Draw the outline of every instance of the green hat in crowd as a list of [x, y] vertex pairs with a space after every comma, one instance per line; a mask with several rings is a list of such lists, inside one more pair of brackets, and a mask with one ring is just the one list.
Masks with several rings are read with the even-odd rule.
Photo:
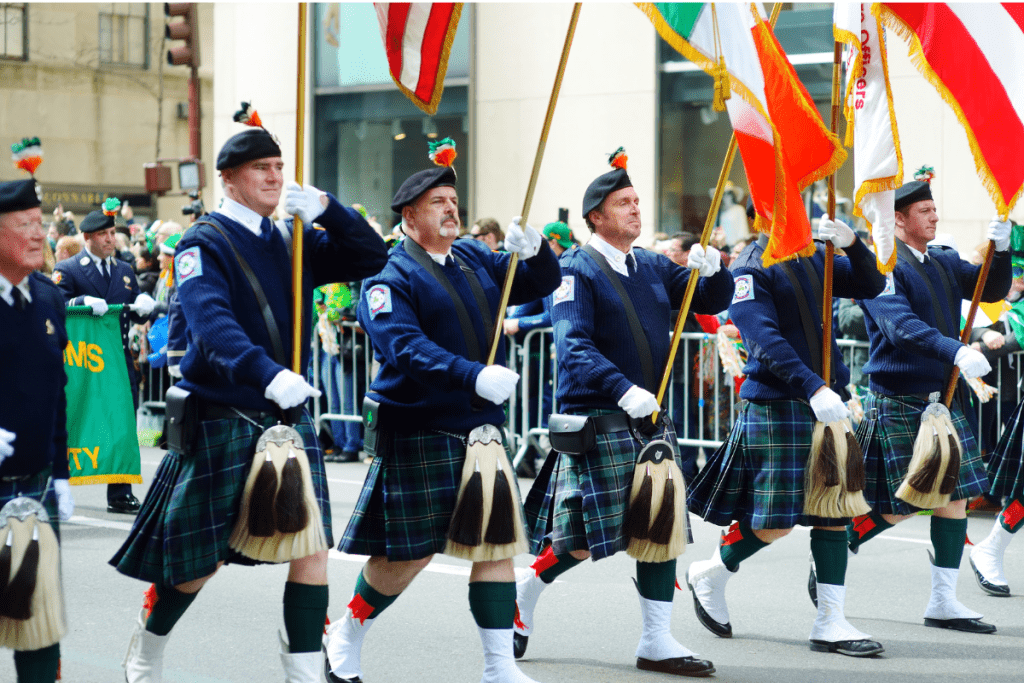
[[542, 231], [546, 239], [555, 239], [561, 247], [567, 249], [571, 248], [573, 244], [572, 238], [572, 234], [566, 223], [562, 222], [553, 222], [548, 224], [544, 227]]

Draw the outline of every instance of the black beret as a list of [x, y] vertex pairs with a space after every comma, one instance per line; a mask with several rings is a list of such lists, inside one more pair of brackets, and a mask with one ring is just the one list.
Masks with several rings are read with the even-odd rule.
[[113, 216], [108, 216], [103, 211], [97, 210], [89, 213], [82, 221], [78, 227], [80, 232], [85, 233], [89, 233], [110, 228], [115, 226], [115, 221]]
[[749, 220], [756, 220], [756, 211], [751, 197], [748, 196], [746, 207], [746, 214]]
[[395, 213], [400, 213], [404, 207], [412, 203], [425, 192], [432, 188], [445, 186], [456, 187], [456, 172], [450, 167], [437, 166], [433, 168], [420, 171], [412, 175], [404, 181], [394, 196], [391, 207]]
[[587, 217], [592, 210], [598, 209], [609, 194], [623, 188], [632, 187], [632, 183], [625, 169], [617, 168], [598, 177], [588, 186], [583, 199], [583, 219]]
[[41, 188], [33, 178], [23, 180], [13, 181], [0, 183], [0, 213], [14, 212], [41, 206]]
[[896, 189], [894, 207], [896, 210], [900, 210], [916, 202], [933, 199], [930, 184], [922, 181], [911, 181]]
[[249, 161], [265, 158], [282, 156], [281, 150], [275, 138], [263, 128], [250, 128], [229, 138], [220, 151], [217, 158], [216, 170], [220, 171], [237, 167]]

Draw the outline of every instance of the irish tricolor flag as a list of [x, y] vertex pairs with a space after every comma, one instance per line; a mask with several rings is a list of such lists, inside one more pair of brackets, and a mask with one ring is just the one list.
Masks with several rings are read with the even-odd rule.
[[1024, 189], [1024, 28], [1024, 3], [879, 3], [878, 11], [883, 22], [909, 42], [912, 61], [953, 110], [966, 131], [980, 178], [993, 199], [999, 214], [1005, 219]]
[[766, 21], [760, 4], [637, 3], [666, 41], [712, 76], [721, 54], [730, 75], [732, 94], [726, 105], [737, 140], [757, 215], [755, 229], [771, 234], [764, 256], [765, 265], [814, 252], [810, 224], [799, 192], [813, 182], [831, 174], [847, 157], [837, 137], [830, 133]]
[[442, 95], [449, 54], [461, 13], [462, 3], [374, 3], [392, 78], [400, 90], [418, 107], [431, 116], [436, 112]]

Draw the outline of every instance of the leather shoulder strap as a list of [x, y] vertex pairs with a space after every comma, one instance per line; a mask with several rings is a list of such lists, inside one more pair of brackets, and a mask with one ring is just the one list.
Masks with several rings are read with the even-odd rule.
[[[939, 299], [932, 283], [923, 265], [910, 250], [906, 244], [897, 240], [897, 249], [898, 257], [910, 265], [924, 283], [928, 291], [937, 327], [944, 336], [958, 339], [958, 335], [952, 335], [949, 322], [939, 303]], [[944, 289], [949, 286], [943, 268], [936, 262], [936, 267], [939, 272]], [[947, 301], [949, 301], [951, 292], [947, 292]]]
[[611, 268], [604, 256], [588, 243], [582, 248], [598, 265], [618, 295], [623, 305], [640, 362], [644, 380], [645, 389], [652, 392], [656, 389], [652, 355], [649, 344], [632, 302], [617, 275]]
[[822, 365], [821, 346], [822, 338], [812, 314], [806, 294], [791, 266], [791, 261], [784, 261], [777, 264], [787, 277], [794, 291], [800, 319], [811, 358], [812, 370], [820, 376], [822, 372]]

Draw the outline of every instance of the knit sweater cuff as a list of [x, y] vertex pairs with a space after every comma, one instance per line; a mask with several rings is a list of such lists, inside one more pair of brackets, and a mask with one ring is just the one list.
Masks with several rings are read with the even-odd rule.
[[471, 361], [457, 356], [452, 363], [450, 369], [456, 386], [474, 395], [476, 394], [476, 381], [479, 374], [485, 366], [483, 364]]
[[824, 380], [816, 374], [811, 374], [803, 383], [803, 387], [808, 401], [820, 388], [825, 386]]
[[343, 229], [359, 215], [355, 210], [341, 205], [333, 195], [326, 193], [328, 200], [328, 205], [324, 211], [317, 219], [317, 224], [323, 226], [328, 233]]
[[945, 337], [939, 343], [939, 349], [940, 359], [944, 362], [951, 364], [955, 364], [955, 358], [958, 352], [964, 345], [958, 340]]

